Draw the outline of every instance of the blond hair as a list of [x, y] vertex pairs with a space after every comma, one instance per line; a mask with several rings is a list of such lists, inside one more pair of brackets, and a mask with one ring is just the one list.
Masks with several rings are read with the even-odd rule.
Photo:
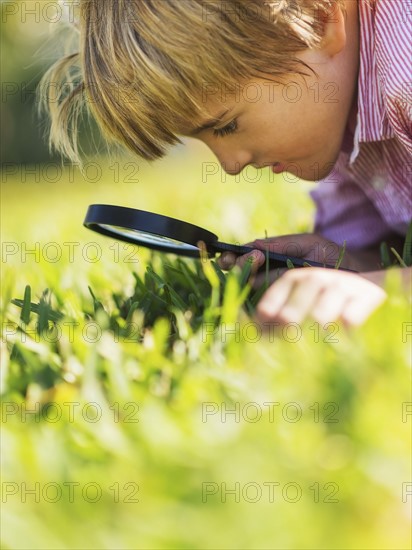
[[41, 104], [50, 114], [50, 146], [76, 162], [80, 162], [77, 139], [79, 114], [84, 106], [93, 115], [106, 138], [119, 142], [140, 156], [150, 160], [163, 156], [168, 146], [179, 142], [179, 130], [186, 121], [196, 121], [205, 114], [205, 105], [202, 99], [202, 88], [214, 85], [232, 87], [238, 83], [254, 77], [270, 76], [274, 81], [290, 73], [306, 74], [310, 69], [296, 58], [297, 52], [319, 45], [323, 37], [324, 17], [319, 16], [344, 5], [343, 0], [141, 0], [80, 0], [80, 12], [78, 20], [78, 51], [65, 56], [54, 64], [43, 77], [40, 87]]

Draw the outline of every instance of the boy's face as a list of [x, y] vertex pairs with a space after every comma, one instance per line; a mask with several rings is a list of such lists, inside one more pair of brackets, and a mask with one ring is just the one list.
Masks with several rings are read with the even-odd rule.
[[[359, 53], [357, 26], [353, 25], [350, 33], [346, 32], [344, 46], [336, 48], [326, 47], [315, 50], [309, 49], [296, 56], [311, 67], [318, 74], [306, 77], [290, 76], [280, 84], [264, 79], [254, 79], [244, 83], [243, 88], [232, 89], [204, 84], [202, 99], [211, 118], [220, 120], [211, 121], [211, 126], [196, 131], [192, 126], [183, 133], [201, 140], [214, 152], [225, 171], [231, 174], [237, 174], [248, 165], [258, 167], [271, 166], [274, 172], [288, 171], [303, 179], [312, 181], [324, 178], [330, 173], [340, 151], [346, 126], [356, 112], [356, 88]], [[202, 119], [195, 127], [201, 126], [207, 121]]]

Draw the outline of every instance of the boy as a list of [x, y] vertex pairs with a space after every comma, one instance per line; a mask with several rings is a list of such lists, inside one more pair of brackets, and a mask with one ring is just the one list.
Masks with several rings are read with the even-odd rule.
[[[67, 156], [77, 160], [75, 132], [70, 135], [70, 114], [85, 93], [92, 111], [104, 131], [147, 160], [164, 155], [165, 146], [178, 142], [178, 135], [194, 136], [208, 145], [228, 173], [236, 174], [249, 164], [259, 167], [270, 166], [275, 173], [288, 171], [305, 180], [322, 180], [313, 194], [317, 207], [315, 234], [286, 236], [255, 242], [256, 251], [236, 261], [241, 265], [251, 257], [255, 269], [264, 263], [264, 248], [281, 252], [293, 241], [304, 258], [331, 263], [339, 255], [339, 246], [348, 243], [343, 266], [358, 270], [359, 274], [317, 268], [289, 270], [266, 291], [257, 308], [258, 321], [282, 323], [299, 322], [309, 315], [322, 324], [340, 319], [349, 325], [361, 324], [384, 299], [384, 272], [379, 269], [379, 244], [383, 240], [396, 244], [405, 234], [412, 216], [411, 183], [412, 166], [411, 43], [411, 14], [406, 2], [389, 0], [279, 0], [148, 0], [142, 1], [110, 0], [82, 0], [80, 18], [80, 53], [59, 62], [48, 74], [42, 89], [47, 93], [47, 82], [65, 82], [77, 65], [76, 87], [57, 104], [51, 104], [51, 142]], [[225, 253], [219, 263], [228, 269], [236, 259]], [[411, 285], [411, 267], [401, 271], [406, 286]], [[259, 92], [252, 101], [244, 92], [253, 85]]]

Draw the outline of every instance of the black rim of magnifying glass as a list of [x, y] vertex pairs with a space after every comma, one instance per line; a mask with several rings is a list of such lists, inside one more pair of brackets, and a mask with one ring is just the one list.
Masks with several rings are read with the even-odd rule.
[[[98, 233], [117, 239], [156, 250], [199, 259], [200, 251], [197, 245], [200, 241], [204, 242], [209, 255], [214, 255], [217, 251], [212, 244], [218, 241], [218, 236], [207, 230], [186, 222], [158, 214], [121, 206], [96, 204], [89, 206], [84, 222], [84, 226]], [[153, 243], [149, 244], [138, 236], [132, 237], [121, 231], [137, 231], [165, 238], [165, 243], [159, 244]], [[169, 239], [183, 243], [183, 245], [169, 243], [166, 239]]]
[[[218, 236], [213, 233], [198, 226], [174, 218], [132, 208], [112, 205], [95, 204], [89, 206], [84, 222], [84, 226], [94, 231], [109, 237], [163, 252], [194, 258], [199, 258], [201, 253], [198, 245], [200, 241], [204, 243], [209, 256], [213, 256], [217, 253], [228, 251], [240, 255], [250, 252], [254, 249], [246, 246], [233, 245], [218, 241]], [[270, 268], [286, 267], [289, 259], [295, 267], [301, 267], [305, 265], [333, 269], [334, 266], [281, 254], [270, 252], [268, 256]], [[166, 238], [164, 243], [147, 242], [144, 238], [129, 236], [127, 231], [139, 231], [145, 234]], [[183, 243], [174, 245], [168, 239]], [[345, 268], [339, 269], [343, 271], [353, 271]]]

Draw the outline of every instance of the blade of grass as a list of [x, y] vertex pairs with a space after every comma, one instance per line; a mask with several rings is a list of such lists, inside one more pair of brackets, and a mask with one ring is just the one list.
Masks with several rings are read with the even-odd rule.
[[[270, 272], [269, 263], [269, 247], [267, 247], [265, 251], [265, 282], [264, 284], [266, 289], [268, 288], [270, 284], [269, 277], [269, 270]], [[266, 229], [265, 230], [265, 239], [268, 239], [268, 233]]]
[[384, 268], [389, 268], [392, 264], [390, 256], [390, 254], [388, 246], [386, 242], [382, 242], [380, 245], [380, 253], [381, 263]]
[[253, 261], [249, 258], [244, 265], [241, 272], [240, 277], [240, 286], [243, 287], [246, 285], [250, 277], [252, 269], [252, 265]]
[[248, 307], [250, 306], [254, 309], [261, 298], [266, 291], [267, 289], [264, 283], [259, 289], [250, 296], [247, 301], [248, 305]]
[[201, 299], [202, 295], [199, 289], [199, 287], [195, 282], [195, 277], [197, 278], [189, 269], [185, 262], [179, 258], [177, 262], [178, 265], [181, 270], [185, 280], [193, 291], [196, 296]]
[[391, 251], [394, 255], [398, 261], [401, 266], [405, 268], [408, 267], [402, 258], [396, 250], [397, 249], [391, 248]]
[[49, 298], [48, 292], [47, 288], [43, 293], [42, 297], [40, 299], [39, 303], [38, 322], [37, 329], [39, 334], [49, 329], [49, 312], [51, 308]]
[[408, 229], [403, 249], [403, 259], [404, 263], [408, 266], [412, 266], [412, 219]]
[[220, 282], [223, 286], [224, 287], [226, 283], [226, 277], [225, 273], [221, 270], [220, 266], [214, 261], [211, 262], [211, 263], [216, 273], [219, 278]]
[[339, 269], [341, 265], [344, 258], [344, 256], [346, 252], [346, 240], [345, 240], [341, 249], [339, 255], [338, 259], [335, 265], [335, 269]]
[[147, 266], [147, 275], [155, 282], [156, 282], [159, 288], [163, 288], [165, 285], [166, 284], [164, 280], [155, 272], [151, 266]]
[[186, 311], [188, 308], [187, 306], [173, 288], [169, 285], [165, 285], [164, 289], [165, 293], [165, 295], [169, 295], [170, 297], [171, 304], [173, 305], [182, 311]]
[[196, 312], [197, 311], [201, 308], [201, 303], [198, 298], [194, 293], [190, 293], [188, 298], [189, 300], [189, 306], [191, 310]]
[[98, 311], [102, 311], [106, 313], [105, 309], [103, 305], [96, 297], [93, 291], [89, 285], [88, 288], [88, 289], [92, 297], [93, 301], [94, 312], [95, 314], [96, 315]]
[[139, 291], [144, 292], [146, 291], [146, 288], [143, 281], [139, 275], [137, 273], [133, 272], [133, 276], [135, 280], [135, 295], [137, 292], [137, 290], [141, 290]]
[[150, 290], [148, 290], [143, 298], [138, 305], [138, 309], [142, 311], [146, 314], [150, 313], [156, 316], [159, 314], [159, 311], [155, 311], [155, 308], [160, 309], [166, 313], [170, 304], [169, 304]]
[[29, 324], [30, 320], [31, 306], [31, 288], [28, 284], [25, 288], [25, 290], [22, 308], [20, 318], [26, 325]]
[[139, 309], [138, 303], [137, 302], [133, 302], [131, 305], [129, 310], [127, 314], [126, 321], [126, 325], [130, 325], [132, 323], [134, 312]]
[[204, 318], [205, 322], [214, 322], [220, 313], [221, 287], [219, 276], [213, 267], [210, 258], [209, 258], [205, 244], [201, 241], [196, 244], [199, 248], [201, 258], [199, 264], [203, 272], [204, 277], [206, 278], [210, 285], [211, 291], [207, 300], [207, 306], [204, 312]]
[[[64, 317], [64, 314], [55, 311], [51, 309], [50, 309], [48, 314], [49, 316], [49, 320], [54, 322], [58, 322], [60, 320]], [[36, 314], [39, 315], [39, 304], [32, 303], [30, 304], [31, 312]], [[12, 303], [18, 307], [22, 308], [24, 304], [24, 301], [20, 299], [14, 299], [10, 301]]]

